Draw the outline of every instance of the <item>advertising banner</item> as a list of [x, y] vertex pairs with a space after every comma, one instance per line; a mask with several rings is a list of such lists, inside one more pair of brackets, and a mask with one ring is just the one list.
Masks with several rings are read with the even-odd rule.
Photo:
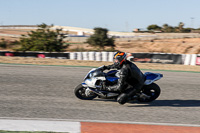
[[5, 56], [5, 53], [9, 53], [9, 51], [0, 51], [0, 56]]
[[196, 61], [196, 65], [200, 65], [200, 56], [197, 56]]
[[44, 54], [46, 58], [56, 58], [69, 59], [69, 53], [41, 53], [39, 54]]
[[52, 52], [54, 53], [44, 52], [14, 52], [4, 51], [6, 52], [2, 51], [4, 52], [0, 52], [0, 56], [13, 56], [26, 57], [30, 57], [39, 58], [37, 57], [42, 58], [56, 58], [69, 59], [69, 53], [58, 53]]
[[183, 64], [182, 57], [182, 55], [180, 54], [167, 54], [151, 53], [132, 53], [132, 56], [135, 57], [131, 60], [135, 62], [148, 63], [155, 63], [170, 64]]

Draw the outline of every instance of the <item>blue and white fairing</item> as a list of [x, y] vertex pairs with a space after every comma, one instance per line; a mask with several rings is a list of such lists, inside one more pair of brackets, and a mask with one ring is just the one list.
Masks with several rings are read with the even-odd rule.
[[[144, 85], [149, 85], [158, 80], [162, 78], [164, 76], [162, 74], [158, 73], [147, 72], [143, 75], [145, 76], [145, 81]], [[106, 79], [111, 82], [117, 82], [119, 78], [118, 71], [116, 70], [114, 70], [109, 72], [108, 71]], [[114, 75], [110, 77], [109, 75]]]
[[[115, 70], [109, 71], [108, 73], [104, 73], [101, 69], [95, 68], [94, 68], [90, 70], [86, 76], [85, 75], [84, 82], [82, 84], [83, 86], [92, 88], [96, 88], [98, 87], [96, 83], [99, 81], [108, 81], [114, 84], [117, 83], [117, 82], [119, 78], [119, 71]], [[163, 76], [163, 75], [159, 73], [155, 73], [147, 72], [143, 75], [145, 75], [145, 80], [144, 85], [149, 85], [158, 80], [162, 78]]]
[[105, 81], [106, 79], [104, 74], [101, 69], [95, 68], [93, 68], [93, 69], [89, 71], [87, 75], [86, 75], [84, 79], [84, 83], [81, 84], [86, 87], [96, 88], [97, 87], [96, 84], [97, 81]]
[[106, 80], [110, 82], [115, 83], [118, 81], [119, 77], [119, 73], [118, 72], [120, 71], [115, 70], [111, 70], [113, 71], [108, 71], [110, 72], [106, 73]]
[[94, 69], [91, 69], [85, 77], [84, 79], [84, 83], [82, 83], [83, 86], [93, 88], [100, 87], [97, 85], [98, 81], [108, 81], [114, 84], [117, 83], [118, 79], [119, 79], [118, 76], [118, 71], [116, 70], [109, 71], [108, 73], [105, 73], [101, 70], [103, 69], [96, 68], [92, 68]]
[[155, 73], [147, 72], [144, 74], [146, 79], [144, 84], [147, 85], [149, 85], [158, 80], [162, 78], [163, 76], [163, 75], [159, 73]]

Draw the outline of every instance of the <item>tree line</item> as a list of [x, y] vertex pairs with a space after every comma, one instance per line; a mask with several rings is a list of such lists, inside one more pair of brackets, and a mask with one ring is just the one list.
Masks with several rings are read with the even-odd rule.
[[193, 30], [200, 30], [200, 28], [196, 29], [192, 28], [184, 28], [184, 25], [186, 25], [182, 22], [181, 22], [177, 25], [179, 26], [171, 26], [167, 24], [163, 24], [162, 26], [159, 26], [156, 24], [149, 25], [147, 28], [148, 32], [157, 32], [172, 33], [189, 33]]
[[[18, 51], [24, 51], [22, 52], [31, 51], [36, 51], [55, 52], [62, 52], [66, 51], [66, 50], [69, 45], [64, 40], [67, 36], [67, 34], [66, 33], [62, 33], [62, 29], [51, 30], [50, 28], [54, 25], [49, 26], [44, 23], [39, 25], [38, 24], [38, 29], [35, 31], [31, 31], [27, 34], [29, 35], [22, 35], [22, 36], [19, 41], [11, 42], [6, 41], [5, 39], [1, 39], [0, 43], [0, 47], [6, 49], [8, 45], [13, 45], [13, 42], [15, 45], [19, 45], [20, 47], [16, 49], [13, 50]], [[113, 50], [115, 46], [114, 43], [114, 38], [109, 38], [107, 34], [108, 30], [104, 28], [99, 28], [101, 27], [97, 28], [94, 28], [94, 34], [89, 37], [86, 42], [87, 43], [92, 46], [95, 47], [96, 47], [100, 50], [104, 50], [105, 46], [109, 46], [112, 47]]]

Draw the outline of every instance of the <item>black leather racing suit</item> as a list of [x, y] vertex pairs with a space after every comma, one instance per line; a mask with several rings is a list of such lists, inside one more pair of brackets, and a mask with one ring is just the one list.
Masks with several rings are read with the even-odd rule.
[[126, 93], [128, 97], [134, 96], [135, 94], [139, 92], [144, 84], [145, 77], [138, 67], [133, 63], [127, 60], [122, 64], [122, 65], [120, 69], [115, 66], [115, 64], [107, 66], [106, 65], [106, 69], [119, 69], [119, 77], [118, 82], [117, 84], [113, 86], [109, 86], [109, 90], [112, 91], [119, 91], [123, 93]]

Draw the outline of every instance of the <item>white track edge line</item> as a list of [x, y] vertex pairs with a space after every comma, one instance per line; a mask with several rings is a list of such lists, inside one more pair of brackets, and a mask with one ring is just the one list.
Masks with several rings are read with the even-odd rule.
[[200, 125], [196, 124], [185, 124], [169, 123], [163, 123], [147, 122], [141, 122], [125, 121], [115, 121], [99, 120], [88, 120], [72, 119], [63, 119], [47, 118], [26, 118], [10, 117], [0, 117], [1, 121], [2, 119], [9, 120], [26, 120], [41, 121], [61, 121], [76, 122], [89, 122], [104, 123], [115, 123], [130, 124], [137, 124], [152, 125], [156, 125], [171, 126], [179, 126], [194, 127], [200, 127]]

